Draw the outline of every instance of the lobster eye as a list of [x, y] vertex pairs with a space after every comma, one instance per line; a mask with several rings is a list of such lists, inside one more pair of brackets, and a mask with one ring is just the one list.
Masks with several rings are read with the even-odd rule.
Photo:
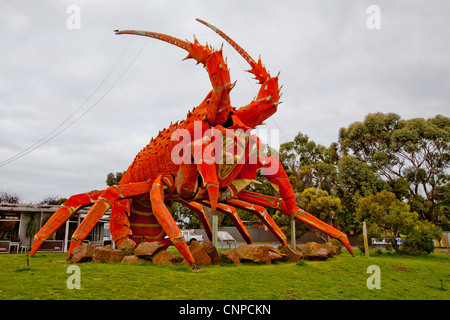
[[207, 99], [206, 102], [208, 105], [210, 103], [210, 99]]

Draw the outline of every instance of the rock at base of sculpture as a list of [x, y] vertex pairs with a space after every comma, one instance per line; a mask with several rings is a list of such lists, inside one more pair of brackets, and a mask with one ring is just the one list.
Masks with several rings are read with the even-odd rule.
[[288, 257], [288, 261], [292, 262], [296, 262], [304, 258], [304, 257], [303, 253], [295, 249], [290, 245], [286, 245], [288, 246], [281, 246], [278, 248], [280, 252], [284, 254]]
[[157, 254], [153, 256], [152, 260], [154, 264], [161, 265], [171, 264], [175, 265], [180, 263], [183, 261], [183, 257], [176, 255], [171, 252], [164, 250], [160, 250]]
[[339, 247], [334, 245], [330, 242], [324, 244], [320, 244], [315, 242], [308, 242], [308, 243], [300, 245], [300, 249], [304, 255], [304, 258], [308, 260], [324, 260], [332, 256], [340, 253]]
[[122, 250], [114, 249], [109, 245], [108, 245], [104, 247], [96, 247], [94, 250], [93, 255], [92, 257], [94, 262], [119, 262], [123, 259], [124, 253]]
[[240, 259], [239, 255], [235, 249], [233, 249], [226, 251], [222, 251], [220, 254], [220, 258], [222, 262], [229, 263], [233, 263], [237, 265], [240, 265]]
[[337, 255], [340, 254], [340, 248], [338, 246], [334, 245], [330, 242], [328, 242], [323, 245], [323, 246], [326, 250], [327, 249], [329, 256]]
[[204, 248], [211, 259], [211, 264], [219, 264], [220, 262], [220, 257], [216, 247], [215, 247], [211, 241], [208, 240], [204, 240], [202, 244], [203, 248]]
[[135, 242], [130, 239], [125, 239], [118, 248], [120, 250], [124, 251], [124, 255], [126, 256], [133, 255], [136, 247]]
[[134, 251], [134, 255], [140, 258], [148, 260], [152, 260], [152, 257], [160, 251], [164, 246], [165, 245], [160, 242], [155, 242], [143, 242], [138, 245]]
[[316, 242], [307, 242], [309, 243], [301, 244], [298, 246], [303, 254], [306, 255], [308, 255], [317, 250], [323, 247], [323, 245]]
[[93, 252], [94, 250], [91, 244], [86, 243], [82, 243], [82, 244], [72, 250], [72, 255], [73, 253], [72, 259], [72, 263], [80, 263], [90, 261], [92, 260]]
[[271, 245], [267, 244], [263, 246], [266, 246], [269, 250], [269, 258], [270, 258], [272, 262], [277, 261], [284, 262], [288, 261], [288, 256], [278, 250]]
[[[242, 262], [267, 263], [268, 264], [279, 261], [284, 262], [296, 262], [302, 259], [319, 261], [340, 253], [339, 248], [331, 243], [321, 244], [314, 242], [309, 242], [296, 247], [301, 250], [294, 249], [291, 245], [277, 247], [278, 250], [269, 244], [261, 245], [241, 245], [236, 249], [221, 252], [220, 255], [215, 247], [209, 240], [205, 240], [202, 244], [196, 241], [191, 244], [189, 248], [197, 266], [208, 266], [212, 264], [217, 264], [221, 261], [227, 263], [232, 263], [238, 265]], [[148, 263], [152, 260], [154, 264], [161, 265], [167, 264], [176, 265], [189, 266], [189, 264], [184, 258], [169, 251], [164, 250], [166, 246], [159, 242], [142, 242], [134, 249], [134, 244], [131, 240], [127, 245], [125, 242], [120, 245], [121, 250], [117, 249], [112, 249], [110, 245], [93, 249], [92, 245], [84, 243], [77, 247], [72, 251], [73, 255], [72, 260], [73, 263], [79, 263], [92, 260], [95, 262], [117, 262], [141, 264]], [[126, 255], [126, 253], [130, 253], [134, 250], [134, 254]]]
[[141, 264], [146, 264], [150, 263], [150, 261], [143, 259], [140, 258], [134, 255], [127, 255], [129, 256], [124, 256], [124, 257], [121, 262], [124, 263]]
[[200, 242], [196, 241], [193, 241], [189, 247], [189, 249], [194, 259], [196, 265], [201, 266], [207, 266], [211, 265], [212, 260], [205, 249]]
[[328, 258], [328, 250], [322, 247], [306, 255], [306, 259], [309, 260], [320, 261], [324, 260]]
[[277, 261], [281, 261], [280, 262], [283, 260], [283, 256], [277, 253], [270, 251], [268, 253], [269, 260], [270, 258], [271, 263], [273, 263]]
[[237, 248], [237, 252], [241, 261], [249, 261], [257, 263], [271, 263], [271, 260], [269, 256], [269, 250], [266, 246], [262, 245], [241, 245]]

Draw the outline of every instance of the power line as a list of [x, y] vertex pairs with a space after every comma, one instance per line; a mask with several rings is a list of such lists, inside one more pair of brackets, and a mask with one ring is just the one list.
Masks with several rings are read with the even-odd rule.
[[[60, 134], [72, 126], [99, 103], [111, 90], [122, 78], [134, 63], [148, 42], [148, 38], [147, 40], [133, 59], [119, 77], [105, 92], [102, 96], [98, 99], [85, 111], [71, 122], [71, 123], [55, 134], [51, 136], [54, 133], [72, 118], [94, 95], [99, 89], [117, 66], [119, 62], [122, 58], [129, 47], [133, 39], [132, 36], [127, 45], [111, 69], [95, 89], [81, 105], [68, 117], [59, 125], [54, 129], [42, 138], [27, 148], [18, 153], [12, 157], [0, 163], [0, 168], [14, 161], [19, 159], [40, 147], [55, 138]], [[49, 139], [45, 140], [47, 138]]]

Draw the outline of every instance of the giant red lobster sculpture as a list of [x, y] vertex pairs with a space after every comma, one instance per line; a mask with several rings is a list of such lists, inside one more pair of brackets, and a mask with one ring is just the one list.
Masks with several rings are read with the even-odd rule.
[[[86, 216], [72, 236], [68, 257], [72, 257], [72, 250], [82, 242], [106, 211], [111, 207], [110, 230], [116, 245], [120, 245], [125, 239], [131, 239], [136, 243], [158, 241], [168, 245], [173, 244], [190, 264], [195, 266], [195, 262], [181, 232], [166, 205], [170, 201], [179, 202], [197, 214], [209, 238], [213, 238], [211, 228], [204, 211], [203, 204], [229, 216], [247, 243], [251, 243], [250, 237], [236, 212], [236, 207], [256, 214], [283, 245], [287, 245], [286, 237], [263, 207], [275, 208], [341, 241], [348, 250], [352, 252], [346, 235], [296, 206], [296, 198], [285, 171], [276, 157], [260, 154], [261, 142], [257, 136], [245, 133], [257, 126], [277, 111], [280, 95], [277, 76], [272, 78], [259, 59], [256, 63], [250, 55], [225, 34], [213, 25], [197, 19], [220, 35], [250, 64], [250, 71], [261, 86], [257, 96], [251, 103], [238, 109], [231, 106], [229, 93], [233, 87], [227, 65], [223, 58], [221, 49], [217, 51], [201, 44], [194, 38], [194, 42], [185, 41], [160, 33], [127, 30], [115, 32], [118, 34], [132, 34], [155, 38], [172, 44], [188, 51], [187, 59], [193, 59], [205, 66], [213, 88], [200, 105], [188, 113], [186, 120], [173, 124], [162, 132], [140, 151], [118, 185], [102, 190], [71, 196], [51, 217], [36, 235], [31, 252], [33, 256], [44, 241], [49, 237], [79, 209], [93, 204]], [[256, 177], [259, 169], [279, 193], [281, 198], [264, 195], [244, 190]]]

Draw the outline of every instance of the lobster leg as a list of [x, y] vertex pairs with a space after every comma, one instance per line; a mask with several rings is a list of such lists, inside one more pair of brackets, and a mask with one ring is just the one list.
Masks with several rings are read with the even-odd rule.
[[243, 201], [236, 199], [231, 199], [227, 203], [237, 207], [255, 214], [276, 237], [280, 242], [282, 246], [287, 245], [287, 239], [284, 234], [276, 224], [263, 206], [261, 206]]
[[208, 237], [211, 242], [212, 240], [212, 230], [210, 225], [206, 217], [206, 215], [203, 208], [201, 204], [194, 202], [180, 201], [181, 204], [188, 208], [196, 213]]
[[[281, 206], [283, 213], [287, 214], [339, 240], [353, 256], [353, 253], [350, 244], [346, 235], [333, 227], [296, 206], [296, 200], [295, 195], [290, 183], [287, 175], [278, 158], [274, 156], [260, 155], [259, 158], [259, 162], [262, 168], [270, 167], [272, 169], [260, 173], [268, 178], [271, 183], [279, 192], [282, 198]], [[247, 192], [243, 195], [249, 202], [262, 205], [266, 205], [271, 202], [275, 204], [273, 201], [274, 197], [271, 197], [259, 194], [254, 194]], [[280, 208], [278, 203], [277, 206], [270, 206], [276, 208]], [[238, 193], [238, 198], [243, 200], [239, 195]]]
[[71, 243], [69, 250], [68, 258], [72, 258], [72, 251], [75, 247], [79, 246], [103, 215], [112, 205], [116, 200], [143, 194], [150, 192], [151, 183], [147, 181], [144, 182], [124, 184], [109, 187], [100, 195], [95, 203], [91, 208], [83, 221], [76, 230], [72, 236]]
[[203, 179], [203, 184], [206, 189], [208, 193], [209, 199], [211, 202], [211, 208], [215, 211], [219, 200], [219, 181], [217, 175], [215, 159], [214, 155], [206, 151], [206, 148], [211, 145], [211, 138], [207, 136], [203, 138], [191, 142], [191, 151], [193, 156], [194, 162], [197, 166], [198, 171]]
[[100, 194], [105, 191], [94, 191], [82, 194], [74, 195], [70, 197], [67, 201], [63, 203], [60, 207], [50, 218], [46, 223], [38, 232], [34, 237], [33, 245], [30, 254], [33, 256], [40, 247], [44, 241], [50, 237], [59, 228], [74, 214], [84, 207], [91, 204], [97, 200]]
[[164, 184], [163, 180], [161, 176], [157, 177], [152, 185], [150, 193], [150, 199], [153, 211], [156, 218], [174, 245], [190, 265], [192, 265], [195, 269], [195, 261], [187, 245], [183, 235], [172, 216], [164, 202]]
[[[251, 244], [252, 242], [251, 237], [245, 227], [237, 213], [235, 208], [229, 205], [221, 203], [219, 203], [217, 207], [217, 210], [221, 212], [226, 214], [228, 216], [247, 244]], [[204, 201], [206, 205], [210, 206], [210, 204], [208, 201]]]
[[130, 206], [129, 199], [125, 199], [123, 200], [118, 200], [113, 203], [111, 208], [110, 225], [110, 231], [116, 245], [116, 246], [120, 246], [123, 241], [128, 238], [129, 239], [132, 234], [130, 227], [130, 223], [127, 212], [130, 212]]

